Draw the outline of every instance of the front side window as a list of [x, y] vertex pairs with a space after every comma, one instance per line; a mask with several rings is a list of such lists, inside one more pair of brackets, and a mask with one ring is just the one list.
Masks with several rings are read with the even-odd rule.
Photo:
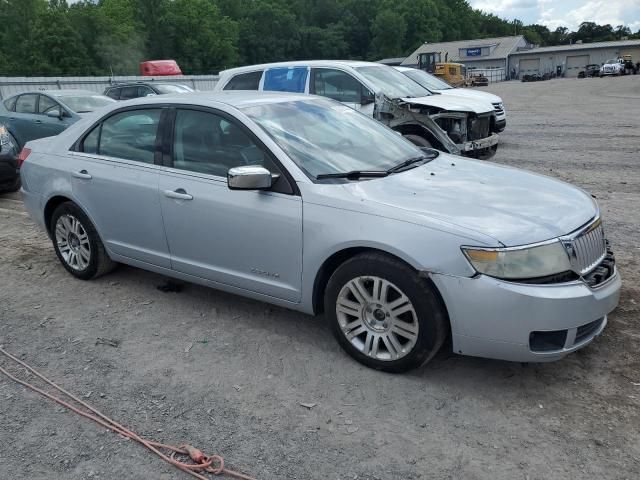
[[36, 113], [36, 107], [37, 99], [38, 95], [34, 94], [24, 94], [19, 97], [16, 102], [15, 111], [18, 113], [22, 113], [31, 114]]
[[224, 177], [230, 168], [245, 165], [261, 165], [275, 173], [277, 169], [266, 153], [237, 125], [218, 115], [212, 113], [194, 110], [178, 110], [176, 117], [173, 154], [173, 168]]
[[223, 90], [258, 90], [260, 81], [262, 77], [262, 71], [256, 71], [247, 73], [239, 74], [235, 76], [224, 86]]
[[148, 95], [155, 95], [155, 93], [150, 87], [146, 86], [139, 86], [138, 89], [137, 96], [140, 97], [144, 97]]
[[40, 95], [38, 111], [41, 114], [47, 114], [49, 111], [54, 110], [60, 111], [60, 107], [58, 103], [46, 96]]
[[363, 87], [361, 83], [352, 76], [344, 71], [332, 69], [313, 69], [311, 86], [310, 87], [310, 93], [330, 98], [345, 103], [360, 103], [362, 98]]
[[[161, 114], [161, 109], [146, 109], [144, 110], [133, 110], [120, 113], [111, 116], [102, 122], [100, 134], [95, 134], [99, 136], [99, 142], [96, 149], [98, 154], [119, 158], [137, 161], [150, 164], [154, 163], [154, 157], [157, 132]], [[91, 150], [97, 141], [93, 130], [84, 140], [84, 151]]]

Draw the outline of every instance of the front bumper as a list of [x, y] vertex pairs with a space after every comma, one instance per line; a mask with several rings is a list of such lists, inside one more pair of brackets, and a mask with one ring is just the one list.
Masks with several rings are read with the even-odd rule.
[[19, 172], [16, 151], [9, 145], [2, 145], [0, 152], [0, 190], [12, 189], [19, 184], [19, 180], [20, 176]]
[[503, 132], [506, 127], [506, 116], [501, 117], [503, 118], [496, 117], [495, 128], [494, 126], [494, 131], [498, 133]]
[[431, 277], [441, 294], [446, 305], [451, 323], [454, 352], [467, 355], [521, 362], [540, 362], [557, 360], [590, 343], [606, 326], [607, 316], [618, 304], [621, 285], [620, 275], [617, 271], [607, 282], [593, 289], [581, 281], [546, 285], [518, 284], [504, 281], [481, 275], [471, 278], [434, 274]]
[[494, 133], [489, 136], [483, 139], [470, 141], [458, 145], [461, 151], [462, 152], [467, 153], [480, 151], [484, 151], [492, 147], [497, 145], [499, 141], [499, 136]]

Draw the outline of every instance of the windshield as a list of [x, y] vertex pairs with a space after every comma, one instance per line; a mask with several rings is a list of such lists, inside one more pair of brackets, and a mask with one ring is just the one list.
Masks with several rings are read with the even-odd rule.
[[76, 113], [85, 113], [90, 112], [117, 101], [113, 99], [102, 95], [80, 95], [78, 96], [62, 96], [57, 98], [69, 108]]
[[606, 64], [613, 64], [618, 63], [620, 62], [616, 59], [609, 59], [611, 60], [607, 60]]
[[413, 69], [412, 70], [402, 71], [400, 72], [419, 84], [423, 87], [432, 90], [442, 90], [453, 89], [453, 87], [447, 83], [440, 79], [421, 70]]
[[335, 101], [317, 98], [313, 99], [264, 104], [242, 108], [243, 112], [259, 125], [289, 156], [302, 169], [311, 176], [348, 172], [357, 170], [372, 171], [385, 171], [406, 160], [424, 155], [422, 151], [398, 134], [373, 119]]
[[180, 93], [186, 93], [195, 91], [192, 88], [185, 85], [160, 84], [159, 84], [155, 85], [155, 87], [161, 94]]
[[380, 91], [390, 98], [422, 97], [432, 95], [429, 91], [408, 78], [394, 68], [386, 66], [367, 66], [363, 67], [357, 67], [356, 70], [366, 78]]

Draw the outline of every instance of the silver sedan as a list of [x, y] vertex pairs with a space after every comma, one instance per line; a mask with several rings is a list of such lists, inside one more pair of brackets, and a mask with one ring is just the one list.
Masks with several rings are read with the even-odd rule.
[[518, 361], [556, 360], [592, 341], [605, 327], [608, 315], [617, 305], [621, 282], [595, 200], [584, 191], [551, 178], [416, 147], [380, 123], [332, 100], [302, 95], [248, 92], [224, 92], [152, 97], [120, 103], [76, 123], [59, 136], [30, 142], [20, 155], [24, 200], [31, 215], [48, 233], [61, 264], [75, 277], [92, 280], [122, 263], [313, 314], [324, 312], [340, 345], [360, 363], [397, 373], [422, 365], [432, 358], [450, 335], [455, 353]]

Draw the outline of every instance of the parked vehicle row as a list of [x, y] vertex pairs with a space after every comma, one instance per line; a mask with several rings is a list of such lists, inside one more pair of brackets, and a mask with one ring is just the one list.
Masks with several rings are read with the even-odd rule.
[[[605, 328], [608, 313], [617, 306], [621, 280], [604, 234], [600, 211], [594, 199], [583, 190], [544, 176], [417, 147], [371, 117], [334, 100], [301, 94], [224, 91], [220, 92], [148, 97], [111, 105], [79, 121], [58, 136], [28, 142], [22, 153], [23, 198], [30, 214], [49, 235], [60, 262], [76, 278], [91, 279], [107, 273], [119, 262], [313, 314], [324, 312], [340, 345], [354, 358], [368, 366], [395, 373], [427, 363], [450, 335], [455, 353], [518, 361], [547, 361], [557, 359], [590, 343]], [[276, 79], [261, 71], [259, 83], [305, 78], [287, 67]], [[326, 73], [325, 93], [337, 82], [324, 70], [314, 80], [318, 89]]]
[[376, 119], [400, 133], [416, 145], [426, 147], [433, 147], [446, 152], [483, 158], [491, 157], [497, 149], [498, 137], [494, 132], [498, 128], [494, 106], [488, 102], [469, 97], [465, 98], [435, 94], [391, 67], [376, 63], [353, 61], [299, 61], [250, 66], [221, 71], [216, 91], [236, 90], [281, 91], [319, 95], [333, 99]]

